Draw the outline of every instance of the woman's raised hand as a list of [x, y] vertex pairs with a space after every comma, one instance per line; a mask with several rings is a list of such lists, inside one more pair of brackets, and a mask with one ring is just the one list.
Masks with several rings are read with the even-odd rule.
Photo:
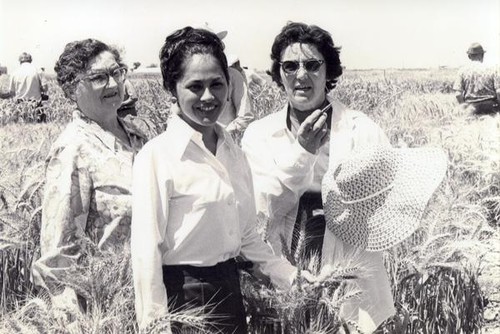
[[328, 137], [327, 135], [328, 131], [327, 122], [327, 113], [323, 112], [324, 111], [318, 109], [309, 115], [304, 121], [299, 128], [297, 132], [297, 139], [302, 147], [312, 154], [316, 154], [318, 150], [326, 141]]

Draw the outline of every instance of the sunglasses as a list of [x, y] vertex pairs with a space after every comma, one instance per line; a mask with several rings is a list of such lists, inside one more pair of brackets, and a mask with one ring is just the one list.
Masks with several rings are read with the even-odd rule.
[[109, 84], [109, 78], [112, 77], [118, 83], [122, 83], [124, 82], [127, 71], [126, 67], [119, 67], [110, 71], [103, 71], [92, 73], [84, 76], [79, 80], [85, 80], [89, 82], [96, 88], [101, 88]]
[[286, 74], [294, 74], [298, 71], [300, 67], [304, 67], [305, 71], [314, 73], [315, 72], [319, 71], [320, 68], [323, 63], [324, 65], [324, 60], [310, 59], [309, 60], [303, 61], [288, 61], [280, 62], [281, 67]]

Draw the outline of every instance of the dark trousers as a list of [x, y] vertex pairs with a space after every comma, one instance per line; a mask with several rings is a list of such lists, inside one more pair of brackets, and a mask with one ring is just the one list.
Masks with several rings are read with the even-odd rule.
[[468, 106], [472, 107], [472, 113], [475, 115], [481, 115], [494, 114], [500, 112], [500, 107], [496, 100], [485, 100], [487, 101], [473, 102], [468, 102]]
[[[163, 266], [163, 278], [166, 289], [169, 302], [170, 311], [180, 310], [192, 307], [205, 307], [205, 313], [208, 314], [208, 321], [213, 323], [212, 328], [223, 333], [247, 333], [246, 316], [241, 293], [238, 269], [234, 258], [211, 267], [198, 267], [186, 265]], [[172, 329], [174, 333], [182, 333], [182, 326], [179, 324], [173, 324]]]
[[308, 258], [314, 255], [318, 255], [321, 261], [321, 256], [326, 223], [323, 212], [321, 193], [317, 192], [306, 192], [301, 196], [296, 221], [294, 227], [293, 237], [291, 247], [292, 255], [296, 252], [301, 232], [301, 226], [304, 222], [305, 226], [304, 230], [305, 234], [303, 248], [303, 255]]

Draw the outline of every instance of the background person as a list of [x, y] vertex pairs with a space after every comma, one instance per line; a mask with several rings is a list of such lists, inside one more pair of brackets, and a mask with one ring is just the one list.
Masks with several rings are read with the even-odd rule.
[[273, 255], [270, 248], [262, 241], [256, 230], [255, 211], [251, 174], [246, 158], [227, 131], [217, 122], [229, 95], [229, 73], [223, 43], [215, 34], [203, 29], [185, 27], [168, 36], [160, 52], [161, 67], [164, 88], [176, 98], [178, 110], [172, 117], [165, 132], [151, 141], [141, 150], [134, 164], [133, 211], [131, 246], [137, 317], [141, 330], [155, 319], [167, 314], [172, 309], [180, 309], [190, 306], [204, 306], [211, 315], [222, 316], [214, 327], [224, 333], [246, 333], [246, 317], [240, 290], [238, 268], [234, 258], [240, 254], [257, 265], [263, 273], [269, 275], [275, 285], [289, 287], [297, 270], [287, 262]]
[[67, 44], [54, 69], [57, 75], [57, 80], [67, 98], [76, 103], [73, 119], [52, 146], [46, 161], [45, 187], [42, 206], [41, 247], [41, 257], [35, 262], [33, 271], [36, 284], [46, 289], [50, 294], [55, 307], [77, 311], [79, 306], [76, 291], [64, 286], [70, 279], [71, 271], [84, 257], [81, 246], [85, 238], [89, 239], [100, 249], [119, 249], [129, 240], [131, 216], [131, 183], [133, 159], [146, 140], [146, 136], [137, 129], [133, 123], [117, 118], [117, 110], [122, 102], [126, 69], [117, 50], [95, 39], [87, 39]]
[[251, 84], [255, 84], [261, 86], [265, 85], [266, 84], [266, 80], [261, 77], [255, 70], [250, 69], [247, 67], [242, 67], [238, 56], [237, 56], [233, 54], [232, 55], [228, 55], [228, 63], [229, 67], [233, 68], [239, 71], [243, 76], [248, 87]]
[[[341, 307], [341, 316], [349, 320], [362, 322], [358, 310], [369, 309], [369, 317], [377, 325], [395, 312], [391, 291], [381, 252], [370, 253], [345, 243], [325, 228], [321, 194], [321, 182], [329, 166], [333, 168], [357, 149], [374, 146], [389, 146], [389, 141], [381, 128], [361, 112], [349, 109], [326, 94], [334, 89], [342, 70], [339, 54], [340, 49], [335, 46], [330, 34], [319, 27], [290, 21], [275, 38], [271, 52], [272, 65], [271, 70], [272, 79], [285, 91], [288, 102], [283, 109], [254, 122], [248, 127], [242, 139], [242, 147], [249, 160], [253, 176], [257, 208], [261, 219], [268, 222], [267, 237], [275, 252], [280, 253], [283, 246], [294, 251], [301, 222], [305, 220], [306, 243], [305, 254], [310, 257], [320, 256], [322, 266], [344, 266], [351, 261], [353, 253], [359, 253], [361, 260], [372, 264], [371, 274], [355, 281], [363, 293], [359, 299], [353, 300], [351, 305]], [[285, 239], [286, 244], [282, 246], [281, 237]]]
[[136, 103], [138, 99], [136, 91], [131, 82], [131, 81], [125, 78], [124, 84], [124, 98], [122, 103], [117, 112], [119, 117], [124, 117], [128, 115], [137, 116]]
[[46, 115], [42, 107], [42, 94], [47, 93], [47, 83], [44, 75], [38, 72], [37, 68], [32, 63], [32, 57], [29, 53], [23, 52], [19, 57], [20, 67], [16, 69], [10, 78], [9, 87], [9, 94], [3, 94], [2, 98], [13, 98], [16, 103], [28, 102], [33, 103], [34, 111], [38, 122], [46, 122]]
[[41, 101], [41, 93], [47, 91], [47, 83], [43, 75], [40, 74], [37, 69], [32, 63], [32, 56], [24, 51], [19, 57], [20, 67], [14, 71], [10, 79], [10, 93], [14, 100], [18, 102], [32, 100]]
[[460, 69], [453, 87], [456, 92], [457, 101], [469, 110], [473, 114], [479, 115], [482, 114], [492, 114], [500, 111], [499, 102], [500, 104], [500, 74], [491, 67], [487, 66], [483, 63], [485, 51], [479, 43], [472, 43], [468, 49], [467, 53], [470, 63]]

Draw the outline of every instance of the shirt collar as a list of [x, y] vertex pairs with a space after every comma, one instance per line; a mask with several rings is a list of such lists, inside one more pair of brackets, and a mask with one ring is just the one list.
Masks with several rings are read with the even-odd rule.
[[[83, 127], [85, 127], [93, 133], [104, 145], [115, 151], [117, 138], [111, 133], [102, 128], [98, 123], [93, 120], [89, 118], [80, 110], [76, 109], [73, 113], [73, 120], [78, 124]], [[119, 123], [122, 125], [128, 137], [131, 145], [133, 141], [132, 137], [136, 137], [140, 138], [145, 139], [144, 135], [140, 133], [127, 122], [124, 122], [122, 119], [118, 118]]]
[[[173, 141], [175, 141], [175, 145], [172, 145], [172, 149], [176, 157], [179, 158], [183, 155], [190, 141], [193, 141], [197, 146], [204, 147], [201, 133], [200, 133], [194, 129], [181, 118], [177, 114], [173, 113], [168, 123], [167, 130], [169, 133], [169, 138]], [[217, 147], [219, 148], [222, 145], [226, 145], [228, 140], [232, 140], [222, 126], [218, 122], [215, 125], [215, 130], [218, 137]]]
[[[287, 127], [288, 102], [282, 109], [274, 114], [275, 120], [272, 125], [271, 132], [273, 134], [284, 131], [289, 131]], [[332, 128], [334, 123], [340, 120], [341, 115], [346, 108], [343, 104], [336, 100], [331, 96], [327, 95], [327, 99], [332, 105]]]

